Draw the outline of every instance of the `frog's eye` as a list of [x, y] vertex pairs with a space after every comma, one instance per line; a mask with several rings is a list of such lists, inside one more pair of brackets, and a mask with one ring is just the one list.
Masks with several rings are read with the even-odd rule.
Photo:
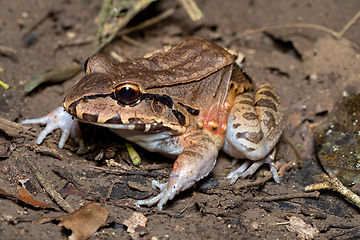
[[123, 104], [128, 105], [135, 103], [141, 96], [141, 94], [140, 90], [138, 86], [133, 84], [124, 84], [119, 86], [115, 89], [114, 94], [115, 99], [119, 101]]

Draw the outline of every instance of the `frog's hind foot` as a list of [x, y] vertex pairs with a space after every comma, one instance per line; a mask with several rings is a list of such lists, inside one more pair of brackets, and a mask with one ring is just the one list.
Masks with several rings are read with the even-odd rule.
[[230, 180], [230, 184], [234, 184], [237, 180], [239, 178], [245, 178], [249, 176], [252, 176], [258, 169], [260, 167], [264, 164], [269, 164], [270, 170], [276, 183], [280, 183], [280, 179], [275, 166], [274, 162], [276, 151], [277, 150], [273, 149], [270, 154], [268, 154], [265, 158], [258, 161], [253, 162], [252, 160], [246, 160], [239, 168], [232, 172], [226, 177]]

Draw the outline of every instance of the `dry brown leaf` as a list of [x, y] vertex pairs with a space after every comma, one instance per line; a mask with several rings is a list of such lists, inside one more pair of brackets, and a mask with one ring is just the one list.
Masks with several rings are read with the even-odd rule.
[[301, 219], [295, 216], [291, 216], [289, 220], [289, 226], [287, 226], [285, 227], [289, 230], [288, 231], [297, 233], [299, 238], [304, 239], [312, 239], [316, 237], [319, 233], [319, 231], [317, 228], [310, 226], [312, 225], [307, 224]]
[[47, 208], [55, 208], [55, 206], [38, 201], [33, 199], [33, 197], [29, 194], [28, 194], [24, 188], [19, 188], [19, 195], [17, 196], [15, 196], [4, 191], [0, 190], [0, 195], [11, 199], [15, 199], [23, 202], [29, 204], [34, 207]]
[[124, 225], [125, 225], [129, 228], [126, 230], [130, 233], [135, 233], [135, 231], [136, 227], [140, 226], [144, 227], [146, 226], [147, 218], [143, 214], [136, 212], [135, 211], [129, 219], [124, 220]]
[[72, 234], [69, 238], [69, 240], [84, 240], [89, 238], [96, 232], [98, 228], [104, 224], [108, 217], [109, 213], [107, 208], [95, 202], [91, 202], [86, 204], [78, 210], [70, 214], [53, 219], [61, 221], [58, 225], [63, 226], [68, 229], [72, 230]]
[[54, 206], [49, 204], [44, 203], [33, 199], [33, 197], [28, 193], [27, 192], [24, 188], [20, 187], [19, 188], [19, 194], [17, 198], [19, 200], [29, 204], [35, 207], [46, 208], [54, 208]]

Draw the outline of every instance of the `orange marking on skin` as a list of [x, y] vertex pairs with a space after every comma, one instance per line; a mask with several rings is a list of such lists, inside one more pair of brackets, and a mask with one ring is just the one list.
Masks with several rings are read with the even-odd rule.
[[[206, 130], [220, 136], [225, 136], [227, 125], [227, 121], [229, 113], [230, 112], [222, 108], [213, 107], [208, 111], [202, 111], [202, 114], [199, 115], [199, 118], [203, 123]], [[214, 126], [217, 125], [216, 129]]]

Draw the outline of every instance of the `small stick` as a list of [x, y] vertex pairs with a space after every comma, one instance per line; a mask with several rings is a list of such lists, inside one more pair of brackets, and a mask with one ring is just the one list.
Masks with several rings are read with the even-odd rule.
[[360, 11], [343, 27], [343, 29], [339, 32], [335, 32], [333, 35], [338, 39], [340, 39], [351, 27], [358, 19], [359, 17], [360, 19]]
[[175, 13], [176, 8], [171, 8], [154, 17], [143, 22], [142, 23], [132, 27], [127, 28], [121, 31], [117, 34], [117, 36], [121, 35], [125, 35], [136, 31], [141, 30], [147, 27], [155, 24], [167, 18], [173, 14], [174, 13]]
[[27, 158], [25, 158], [26, 161], [31, 168], [35, 173], [35, 175], [40, 184], [46, 191], [55, 202], [63, 209], [67, 212], [70, 213], [74, 212], [74, 210], [61, 196], [51, 185], [48, 181], [46, 181], [42, 174], [39, 171], [33, 162]]
[[10, 136], [15, 137], [21, 132], [25, 133], [31, 136], [38, 137], [38, 135], [37, 134], [30, 131], [29, 132], [30, 127], [27, 127], [23, 125], [20, 123], [13, 122], [6, 119], [0, 117], [0, 129]]
[[240, 183], [240, 184], [234, 186], [233, 189], [232, 189], [235, 194], [241, 189], [251, 187], [258, 186], [262, 185], [272, 179], [273, 177], [271, 173], [272, 172], [267, 171], [266, 173], [265, 171], [265, 177], [260, 179], [253, 182]]
[[13, 48], [2, 45], [0, 45], [0, 54], [12, 57], [17, 54], [17, 51]]
[[303, 28], [314, 29], [325, 32], [330, 34], [337, 39], [340, 39], [360, 17], [360, 10], [343, 28], [341, 31], [337, 32], [335, 30], [319, 25], [306, 23], [302, 23], [286, 24], [277, 26], [269, 27], [263, 27], [255, 29], [247, 30], [237, 35], [229, 44], [230, 44], [235, 40], [245, 37], [248, 35], [252, 35], [258, 33], [269, 31], [285, 29], [292, 28]]
[[267, 202], [278, 201], [287, 200], [295, 198], [318, 198], [320, 195], [320, 193], [316, 191], [315, 192], [307, 193], [299, 193], [282, 195], [270, 196], [262, 197], [258, 197], [246, 198], [242, 200], [245, 201], [250, 201], [259, 202], [263, 201]]
[[337, 191], [347, 199], [358, 207], [360, 208], [360, 197], [349, 189], [343, 185], [337, 177], [335, 177], [333, 173], [329, 172], [327, 176], [324, 172], [320, 177], [326, 182], [324, 182], [310, 185], [305, 187], [305, 191], [329, 190]]
[[138, 175], [154, 177], [164, 177], [169, 175], [165, 173], [152, 173], [148, 172], [130, 171], [122, 170], [106, 169], [106, 168], [90, 166], [91, 168], [102, 171], [102, 172], [114, 174], [123, 175]]
[[47, 147], [34, 145], [28, 144], [26, 144], [26, 148], [35, 152], [36, 153], [40, 153], [44, 155], [50, 156], [61, 160], [63, 156], [55, 149], [54, 149]]
[[201, 20], [204, 16], [202, 12], [193, 0], [177, 0], [182, 6], [187, 13], [193, 22]]
[[58, 41], [55, 46], [55, 50], [61, 49], [62, 48], [74, 46], [78, 46], [92, 43], [94, 41], [95, 37], [94, 36], [90, 36], [88, 37], [76, 39], [73, 39], [68, 41], [62, 42], [64, 41]]

